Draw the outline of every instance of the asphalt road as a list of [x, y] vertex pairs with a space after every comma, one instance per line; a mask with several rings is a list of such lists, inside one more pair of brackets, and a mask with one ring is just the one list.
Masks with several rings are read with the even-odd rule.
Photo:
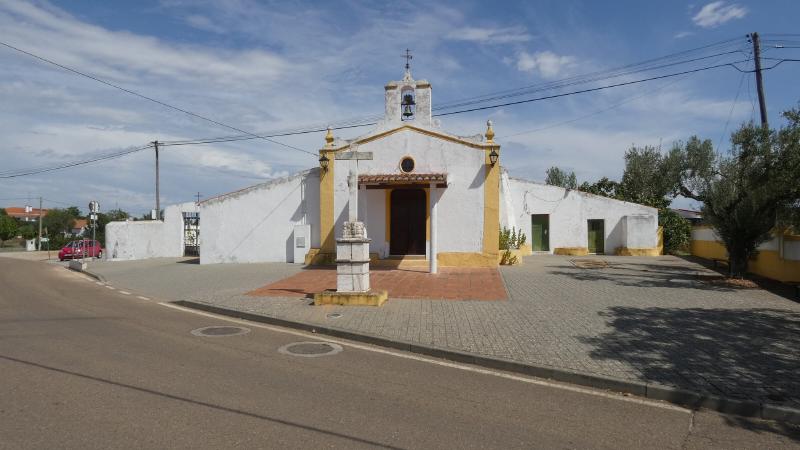
[[[565, 386], [343, 341], [341, 353], [312, 358], [287, 355], [277, 350], [292, 342], [326, 340], [309, 334], [220, 318], [168, 306], [108, 287], [54, 264], [0, 258], [0, 448], [363, 448], [787, 448], [800, 446], [799, 430], [785, 425], [687, 410], [675, 406], [591, 390]], [[207, 326], [244, 326], [252, 330], [247, 334], [223, 337], [194, 336], [190, 331]]]

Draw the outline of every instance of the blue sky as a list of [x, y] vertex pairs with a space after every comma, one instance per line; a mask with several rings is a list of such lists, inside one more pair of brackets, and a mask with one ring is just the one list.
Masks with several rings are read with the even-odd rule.
[[[774, 36], [797, 31], [800, 1], [641, 2], [548, 1], [526, 2], [377, 2], [153, 1], [119, 2], [109, 1], [29, 2], [0, 0], [0, 37], [2, 41], [120, 85], [245, 130], [259, 132], [324, 124], [382, 113], [384, 83], [402, 77], [404, 49], [413, 50], [413, 75], [433, 83], [434, 105], [593, 72], [736, 38], [726, 49], [744, 52], [701, 61], [692, 67], [746, 59], [749, 48], [744, 35], [755, 30], [766, 36], [764, 58], [799, 58], [800, 36]], [[729, 67], [694, 74], [534, 103], [442, 117], [443, 130], [467, 136], [484, 132], [486, 119], [493, 119], [498, 140], [503, 144], [502, 161], [513, 175], [541, 181], [547, 167], [556, 165], [576, 172], [580, 181], [620, 177], [623, 166], [622, 155], [632, 145], [669, 145], [693, 135], [711, 139], [725, 151], [730, 130], [758, 116], [753, 77]], [[160, 140], [174, 140], [235, 134], [228, 130], [123, 93], [0, 47], [0, 171], [56, 164]], [[314, 157], [260, 140], [200, 146], [170, 147], [162, 152], [162, 204], [191, 200], [196, 192], [208, 197], [316, 165]], [[0, 181], [0, 199], [0, 205], [19, 205], [40, 195], [53, 201], [83, 206], [95, 198], [105, 210], [118, 205], [139, 215], [153, 205], [153, 154], [147, 150], [124, 158], [67, 170]], [[764, 74], [771, 125], [780, 124], [779, 112], [798, 105], [800, 64], [788, 62]], [[323, 133], [281, 138], [287, 144], [314, 152], [323, 144]], [[645, 72], [598, 83], [625, 81], [691, 67], [681, 66], [658, 72]], [[342, 137], [353, 137], [369, 129], [337, 130]]]

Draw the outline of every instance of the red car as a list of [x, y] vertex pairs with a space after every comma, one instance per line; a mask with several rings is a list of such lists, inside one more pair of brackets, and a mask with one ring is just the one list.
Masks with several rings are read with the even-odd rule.
[[63, 261], [67, 259], [80, 258], [84, 256], [84, 251], [86, 257], [94, 257], [98, 258], [102, 257], [103, 250], [99, 242], [95, 240], [90, 240], [86, 239], [86, 240], [73, 241], [64, 246], [59, 252], [58, 256], [60, 261]]

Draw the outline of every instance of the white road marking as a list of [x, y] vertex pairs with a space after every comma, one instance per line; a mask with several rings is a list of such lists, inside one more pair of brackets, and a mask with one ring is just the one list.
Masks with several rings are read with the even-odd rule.
[[99, 281], [97, 281], [94, 283], [101, 286], [105, 284]]
[[147, 301], [151, 300], [147, 297], [141, 296], [137, 296], [137, 298], [143, 300], [149, 300]]
[[107, 285], [105, 285], [106, 288], [111, 290], [115, 290], [115, 288], [111, 286]]
[[213, 314], [159, 301], [159, 305], [178, 310], [199, 315], [249, 326], [261, 328], [276, 332], [311, 338], [321, 341], [326, 341], [361, 350], [384, 354], [431, 364], [518, 381], [531, 384], [549, 387], [621, 401], [639, 404], [691, 414], [689, 409], [659, 401], [613, 393], [540, 379], [532, 378], [459, 363], [425, 357], [409, 353], [402, 353], [392, 350], [349, 342], [317, 334], [284, 328]]
[[130, 295], [131, 293], [126, 291], [120, 290], [119, 293], [125, 295]]

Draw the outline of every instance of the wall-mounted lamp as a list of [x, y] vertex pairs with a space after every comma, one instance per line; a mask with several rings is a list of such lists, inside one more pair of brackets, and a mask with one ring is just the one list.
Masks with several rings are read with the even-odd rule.
[[319, 163], [322, 170], [327, 171], [328, 169], [330, 159], [324, 154], [322, 154], [322, 155], [319, 159]]
[[499, 155], [494, 148], [492, 150], [489, 155], [490, 162], [493, 167], [497, 162], [499, 157]]

